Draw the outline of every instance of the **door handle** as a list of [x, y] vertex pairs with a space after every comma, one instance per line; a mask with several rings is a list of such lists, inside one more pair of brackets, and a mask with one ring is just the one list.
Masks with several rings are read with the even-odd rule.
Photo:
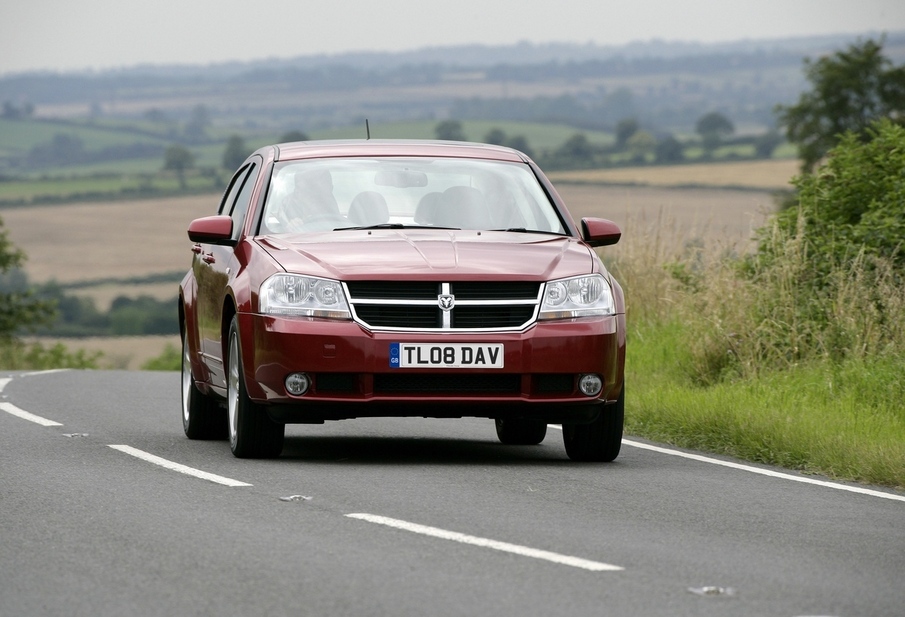
[[203, 261], [208, 264], [212, 264], [216, 261], [214, 256], [212, 252], [208, 254], [203, 254], [202, 257], [202, 261]]
[[191, 251], [196, 254], [200, 254], [202, 252], [202, 248], [200, 244], [196, 244], [192, 246]]

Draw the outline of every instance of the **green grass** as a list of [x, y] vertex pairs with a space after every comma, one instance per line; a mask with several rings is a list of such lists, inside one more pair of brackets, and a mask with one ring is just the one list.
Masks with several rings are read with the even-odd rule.
[[835, 478], [905, 488], [905, 408], [901, 403], [905, 394], [905, 358], [888, 357], [869, 360], [852, 359], [839, 364], [821, 362], [763, 374], [757, 379], [722, 382], [708, 387], [696, 386], [681, 368], [687, 361], [684, 342], [688, 335], [679, 323], [640, 326], [630, 333], [627, 367], [626, 433], [687, 448], [703, 450]]
[[0, 182], [0, 205], [17, 205], [31, 203], [52, 203], [90, 199], [125, 199], [131, 197], [169, 195], [185, 193], [214, 192], [222, 191], [227, 177], [225, 172], [217, 178], [190, 172], [186, 173], [186, 187], [181, 187], [177, 178], [172, 172], [158, 172], [154, 174], [144, 175], [133, 174], [123, 175], [110, 174], [85, 176], [53, 177]]
[[[50, 142], [57, 133], [77, 135], [83, 142], [86, 149], [90, 151], [116, 145], [126, 145], [136, 143], [150, 143], [162, 145], [168, 144], [171, 140], [163, 135], [156, 136], [143, 134], [127, 130], [126, 126], [114, 125], [75, 123], [62, 123], [36, 120], [18, 121], [0, 119], [0, 150], [24, 153], [36, 145]], [[138, 128], [131, 124], [129, 128]]]

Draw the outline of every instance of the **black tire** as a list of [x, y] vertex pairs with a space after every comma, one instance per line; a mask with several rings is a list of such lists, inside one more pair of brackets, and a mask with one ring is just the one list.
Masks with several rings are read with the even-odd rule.
[[282, 450], [286, 425], [271, 420], [263, 407], [255, 403], [248, 397], [244, 380], [239, 342], [238, 322], [235, 316], [229, 329], [227, 362], [228, 366], [227, 385], [228, 392], [227, 399], [228, 432], [231, 450], [237, 458], [274, 458], [279, 456]]
[[213, 440], [226, 439], [228, 435], [228, 428], [226, 412], [213, 398], [205, 395], [196, 387], [191, 368], [187, 338], [183, 336], [182, 371], [181, 387], [182, 401], [182, 416], [184, 432], [189, 439], [206, 440]]
[[566, 451], [570, 459], [577, 461], [610, 462], [616, 459], [620, 451], [623, 432], [624, 418], [624, 386], [615, 404], [602, 406], [600, 414], [596, 420], [589, 424], [563, 424], [563, 438]]
[[515, 419], [495, 419], [496, 432], [499, 439], [503, 444], [512, 445], [536, 445], [541, 443], [546, 436], [547, 426], [546, 422], [541, 420], [519, 418]]

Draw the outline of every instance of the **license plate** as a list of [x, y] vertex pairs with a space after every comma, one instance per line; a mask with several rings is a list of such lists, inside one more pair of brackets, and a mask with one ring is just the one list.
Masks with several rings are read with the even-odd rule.
[[504, 355], [503, 344], [432, 344], [390, 343], [390, 368], [504, 368]]

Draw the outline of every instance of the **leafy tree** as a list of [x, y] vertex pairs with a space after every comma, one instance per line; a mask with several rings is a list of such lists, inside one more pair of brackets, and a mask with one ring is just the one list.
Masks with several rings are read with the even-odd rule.
[[30, 150], [27, 159], [29, 165], [38, 166], [68, 165], [82, 163], [87, 155], [83, 141], [76, 133], [55, 133], [50, 143], [37, 144]]
[[134, 299], [123, 296], [116, 298], [111, 305], [109, 313], [110, 329], [113, 335], [177, 334], [179, 330], [178, 320], [171, 300], [162, 301], [146, 295]]
[[701, 136], [705, 151], [709, 156], [718, 147], [724, 137], [730, 135], [735, 131], [734, 126], [728, 118], [719, 112], [714, 111], [701, 116], [697, 121], [695, 129], [697, 133]]
[[222, 162], [224, 168], [231, 170], [237, 169], [245, 160], [249, 153], [244, 141], [240, 135], [233, 135], [229, 137], [223, 156]]
[[628, 139], [626, 145], [632, 154], [632, 158], [637, 162], [644, 162], [648, 154], [654, 151], [657, 145], [655, 137], [647, 131], [642, 130], [638, 130]]
[[194, 107], [191, 112], [190, 118], [185, 127], [184, 131], [185, 135], [189, 140], [198, 141], [204, 140], [207, 136], [206, 132], [211, 123], [210, 112], [206, 106], [199, 104]]
[[2, 105], [2, 110], [0, 110], [0, 117], [6, 119], [17, 120], [27, 118], [32, 116], [35, 109], [34, 104], [27, 102], [20, 107], [18, 107], [9, 101], [4, 101]]
[[297, 130], [291, 130], [284, 134], [279, 139], [280, 143], [300, 141], [307, 141], [311, 138], [305, 133], [301, 131]]
[[616, 127], [616, 145], [620, 150], [625, 148], [628, 141], [640, 128], [636, 118], [625, 118], [620, 120]]
[[525, 136], [521, 135], [510, 137], [501, 128], [491, 128], [483, 139], [484, 143], [505, 146], [518, 150], [525, 154], [529, 157], [533, 158], [533, 152]]
[[901, 119], [905, 113], [905, 66], [893, 66], [890, 60], [882, 55], [882, 42], [868, 40], [864, 43], [851, 45], [847, 49], [815, 61], [805, 59], [805, 74], [813, 89], [800, 95], [797, 105], [777, 106], [776, 111], [780, 124], [785, 127], [788, 140], [797, 145], [803, 171], [810, 172], [825, 154], [839, 142], [841, 135], [850, 131], [863, 141], [869, 138], [869, 128], [873, 122], [881, 118]]
[[609, 122], [615, 122], [619, 119], [632, 117], [637, 113], [634, 96], [631, 90], [623, 87], [618, 89], [607, 95], [603, 103], [603, 111], [606, 117]]
[[[842, 136], [839, 144], [828, 152], [827, 161], [820, 174], [803, 174], [795, 179], [797, 207], [788, 208], [777, 215], [777, 229], [766, 228], [760, 231], [758, 259], [761, 264], [775, 262], [778, 258], [775, 252], [791, 242], [806, 242], [809, 265], [807, 273], [810, 286], [820, 288], [829, 283], [829, 274], [834, 267], [844, 266], [863, 253], [892, 261], [900, 269], [905, 268], [905, 209], [902, 205], [905, 201], [905, 128], [885, 118], [867, 131], [868, 143], [863, 143], [859, 134], [851, 131]], [[774, 233], [780, 233], [785, 242], [775, 242]]]
[[176, 144], [168, 147], [165, 152], [164, 159], [164, 170], [175, 171], [179, 180], [180, 188], [186, 188], [185, 171], [194, 167], [194, 155], [186, 147]]
[[756, 157], [761, 158], [770, 158], [776, 148], [782, 143], [783, 139], [779, 133], [775, 130], [771, 130], [766, 133], [757, 137], [754, 142], [755, 152]]
[[501, 128], [491, 128], [485, 136], [483, 141], [488, 144], [501, 145], [506, 145], [507, 141], [507, 135]]
[[655, 150], [655, 160], [659, 163], [676, 163], [684, 160], [684, 147], [680, 141], [673, 136], [669, 135], [657, 143]]
[[[16, 332], [21, 328], [33, 330], [40, 326], [48, 324], [53, 317], [54, 307], [52, 303], [36, 298], [31, 290], [23, 288], [17, 285], [0, 291], [0, 343], [7, 344], [14, 342]], [[0, 274], [5, 278], [7, 274], [19, 268], [25, 260], [25, 254], [8, 240], [8, 232], [4, 229], [2, 219], [0, 219]]]
[[523, 153], [530, 158], [534, 158], [534, 153], [526, 137], [522, 135], [517, 135], [507, 139], [506, 145]]
[[578, 161], [589, 161], [593, 156], [593, 148], [585, 133], [576, 133], [566, 140], [557, 152], [566, 158]]
[[467, 141], [461, 121], [453, 120], [446, 120], [439, 123], [435, 126], [435, 134], [438, 140], [459, 141]]
[[144, 116], [147, 121], [157, 124], [167, 123], [169, 120], [165, 112], [158, 108], [154, 107], [148, 109], [144, 112]]

